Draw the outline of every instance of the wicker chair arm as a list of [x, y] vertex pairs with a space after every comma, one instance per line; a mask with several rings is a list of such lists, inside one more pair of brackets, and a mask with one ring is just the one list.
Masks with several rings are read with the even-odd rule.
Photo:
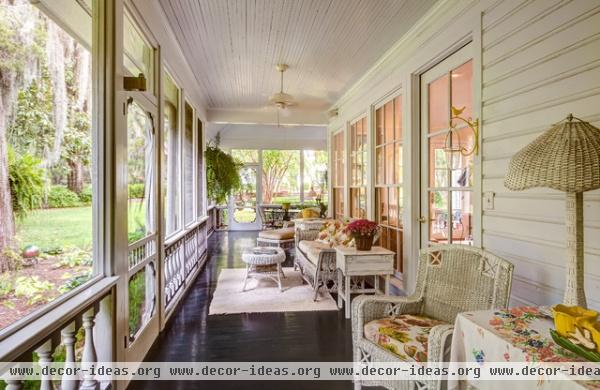
[[306, 230], [296, 229], [295, 234], [296, 244], [297, 244], [301, 241], [313, 241], [317, 239], [319, 232], [320, 231], [314, 230]]
[[450, 324], [443, 324], [431, 328], [428, 341], [428, 362], [443, 362], [446, 358], [446, 352], [449, 352], [454, 329], [454, 325]]
[[423, 301], [421, 297], [415, 296], [406, 297], [402, 296], [384, 296], [362, 295], [352, 300], [352, 325], [353, 337], [357, 339], [362, 337], [364, 324], [376, 319], [402, 314], [420, 314], [423, 305]]
[[[450, 362], [450, 352], [452, 337], [454, 329], [454, 325], [450, 324], [443, 324], [431, 328], [428, 338], [428, 353], [427, 358], [429, 367], [436, 367], [437, 363], [441, 368], [444, 362]], [[442, 379], [434, 379], [423, 382], [427, 389], [436, 390], [442, 389]]]

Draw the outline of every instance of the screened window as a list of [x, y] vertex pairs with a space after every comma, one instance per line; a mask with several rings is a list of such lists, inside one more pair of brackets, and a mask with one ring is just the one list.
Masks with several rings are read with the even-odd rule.
[[153, 49], [145, 40], [142, 35], [138, 30], [128, 13], [125, 13], [123, 20], [123, 39], [124, 61], [124, 66], [127, 72], [132, 76], [137, 76], [142, 73], [145, 76], [147, 84], [147, 90], [154, 92], [154, 72]]
[[2, 38], [0, 49], [2, 84], [2, 114], [4, 120], [0, 121], [0, 229], [0, 335], [4, 328], [51, 304], [58, 299], [85, 284], [102, 269], [99, 249], [102, 245], [93, 233], [102, 229], [95, 213], [102, 198], [96, 196], [104, 190], [96, 179], [103, 170], [97, 159], [99, 151], [96, 141], [103, 134], [94, 134], [97, 75], [91, 71], [97, 44], [92, 38], [93, 24], [100, 18], [90, 14], [96, 7], [85, 9], [76, 1], [62, 3], [48, 2], [44, 6], [55, 16], [50, 17], [30, 2], [3, 1], [0, 5], [0, 27]]
[[165, 72], [164, 83], [164, 112], [163, 157], [163, 187], [164, 195], [166, 235], [170, 235], [181, 228], [180, 180], [180, 151], [179, 108], [180, 91], [170, 75]]
[[128, 138], [128, 243], [133, 243], [155, 232], [153, 188], [155, 175], [154, 170], [154, 130], [151, 116], [135, 101], [131, 100], [128, 104], [127, 126]]
[[195, 171], [194, 162], [194, 131], [193, 127], [194, 123], [194, 111], [190, 104], [186, 101], [185, 106], [183, 148], [183, 195], [185, 225], [187, 225], [195, 221], [194, 208], [194, 175]]
[[402, 252], [403, 228], [402, 217], [404, 205], [402, 187], [402, 155], [403, 151], [402, 136], [402, 97], [398, 96], [375, 110], [375, 157], [376, 161], [375, 174], [375, 208], [376, 219], [381, 228], [380, 245], [396, 252], [396, 270], [402, 273]]
[[350, 129], [350, 168], [351, 172], [350, 181], [350, 215], [354, 218], [366, 218], [366, 159], [367, 125], [366, 117], [364, 117], [351, 124]]
[[268, 204], [274, 203], [278, 204], [287, 203], [296, 204], [300, 203], [300, 150], [262, 150], [262, 202]]
[[328, 199], [327, 188], [327, 177], [328, 155], [327, 151], [313, 150], [303, 150], [303, 157], [304, 179], [303, 181], [304, 193], [304, 197], [305, 203], [310, 202], [317, 202], [319, 201], [326, 204]]
[[203, 189], [204, 167], [204, 152], [203, 148], [204, 140], [204, 132], [202, 120], [198, 119], [197, 122], [197, 131], [196, 129], [197, 139], [196, 143], [197, 151], [197, 171], [196, 176], [197, 182], [196, 186], [197, 190], [196, 198], [197, 204], [197, 216], [200, 217], [204, 215], [203, 202]]
[[344, 132], [340, 131], [332, 137], [331, 149], [332, 157], [332, 176], [333, 192], [332, 196], [333, 210], [333, 214], [335, 218], [340, 219], [344, 217], [345, 210], [344, 209], [344, 192], [345, 178], [344, 171], [345, 167], [344, 160]]
[[242, 163], [259, 163], [259, 156], [260, 150], [242, 149], [232, 149], [231, 154], [235, 159]]

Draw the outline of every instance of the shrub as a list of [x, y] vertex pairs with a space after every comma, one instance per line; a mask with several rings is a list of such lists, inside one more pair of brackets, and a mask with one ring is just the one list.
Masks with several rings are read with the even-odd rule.
[[86, 205], [90, 205], [92, 202], [92, 189], [91, 185], [86, 185], [83, 189], [79, 195], [79, 199], [82, 204]]
[[47, 281], [42, 281], [36, 276], [21, 276], [16, 278], [14, 286], [14, 293], [16, 297], [24, 297], [28, 298], [28, 304], [34, 304], [40, 302], [47, 302], [53, 298], [47, 294], [54, 289], [54, 285]]
[[91, 255], [89, 252], [82, 250], [78, 248], [74, 248], [63, 254], [58, 264], [58, 267], [62, 267], [73, 268], [79, 266], [92, 266], [93, 262]]
[[1, 274], [0, 277], [0, 299], [5, 297], [12, 293], [12, 292], [14, 288], [13, 281], [10, 275], [6, 274]]
[[58, 186], [52, 186], [49, 191], [48, 196], [47, 206], [50, 208], [60, 208], [75, 207], [80, 206], [79, 196], [64, 186], [56, 185]]
[[90, 279], [92, 275], [91, 274], [91, 269], [89, 272], [69, 278], [66, 282], [66, 283], [59, 287], [59, 292], [63, 294], [72, 290], [82, 285]]
[[40, 206], [42, 200], [43, 186], [43, 169], [39, 167], [41, 161], [33, 156], [28, 154], [18, 155], [9, 147], [8, 155], [9, 181], [14, 214], [18, 217], [23, 218], [27, 212]]
[[145, 187], [144, 183], [136, 183], [132, 184], [129, 184], [128, 193], [129, 191], [129, 198], [132, 199], [143, 199], [145, 195]]
[[128, 243], [131, 244], [137, 241], [138, 241], [146, 236], [146, 233], [145, 228], [138, 228], [134, 231], [132, 231], [128, 233]]

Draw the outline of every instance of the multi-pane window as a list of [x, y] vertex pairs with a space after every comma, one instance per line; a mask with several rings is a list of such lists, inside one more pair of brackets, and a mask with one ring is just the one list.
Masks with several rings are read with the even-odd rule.
[[460, 145], [471, 151], [475, 142], [473, 131], [460, 121], [454, 120], [458, 131], [448, 134], [448, 124], [451, 118], [451, 107], [465, 110], [460, 115], [465, 118], [472, 117], [472, 61], [470, 60], [433, 81], [428, 84], [428, 121], [427, 138], [429, 146], [429, 178], [428, 189], [429, 207], [429, 241], [433, 243], [452, 243], [473, 244], [472, 226], [473, 206], [472, 192], [473, 188], [473, 155], [465, 156], [460, 153], [447, 153], [445, 149], [447, 136], [452, 137], [448, 142], [455, 146]]
[[164, 118], [163, 155], [163, 195], [165, 198], [165, 212], [166, 234], [169, 235], [175, 232], [181, 228], [180, 185], [180, 165], [179, 161], [180, 153], [179, 106], [180, 91], [170, 75], [165, 72], [164, 83]]
[[96, 218], [104, 189], [96, 178], [103, 177], [103, 165], [98, 163], [100, 150], [96, 140], [103, 138], [102, 126], [96, 126], [95, 109], [99, 74], [91, 69], [98, 51], [92, 32], [100, 19], [93, 1], [84, 2], [49, 2], [35, 6], [36, 2], [18, 1], [2, 1], [0, 5], [0, 59], [0, 72], [2, 76], [0, 138], [0, 332], [8, 326], [85, 284], [102, 270], [102, 242], [97, 242], [94, 231], [102, 231], [101, 220]]
[[364, 117], [351, 124], [350, 129], [350, 216], [354, 218], [366, 218], [366, 170], [367, 150], [366, 146], [367, 140], [367, 122], [366, 117]]
[[332, 162], [332, 192], [333, 216], [338, 219], [342, 219], [345, 213], [344, 206], [345, 167], [344, 160], [344, 153], [345, 149], [344, 144], [344, 131], [340, 131], [333, 135], [331, 144]]
[[396, 270], [402, 273], [402, 242], [403, 227], [402, 218], [403, 204], [402, 181], [402, 154], [403, 150], [402, 137], [402, 105], [401, 98], [399, 95], [375, 110], [375, 159], [376, 163], [375, 172], [375, 203], [376, 219], [381, 228], [380, 245], [396, 252]]
[[185, 226], [195, 221], [194, 208], [194, 173], [195, 169], [194, 164], [194, 131], [193, 127], [194, 123], [194, 111], [191, 105], [186, 100], [184, 111], [184, 122], [183, 145], [183, 193], [184, 215]]

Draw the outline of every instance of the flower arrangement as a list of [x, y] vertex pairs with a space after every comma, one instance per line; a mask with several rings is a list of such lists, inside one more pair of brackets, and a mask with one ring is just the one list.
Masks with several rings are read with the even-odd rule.
[[357, 250], [370, 250], [373, 243], [373, 239], [376, 234], [378, 230], [378, 223], [364, 219], [360, 219], [354, 221], [347, 225], [346, 230], [355, 240]]
[[347, 225], [346, 230], [355, 237], [358, 236], [374, 236], [378, 229], [378, 225], [376, 222], [370, 221], [366, 219], [359, 219], [354, 221]]

